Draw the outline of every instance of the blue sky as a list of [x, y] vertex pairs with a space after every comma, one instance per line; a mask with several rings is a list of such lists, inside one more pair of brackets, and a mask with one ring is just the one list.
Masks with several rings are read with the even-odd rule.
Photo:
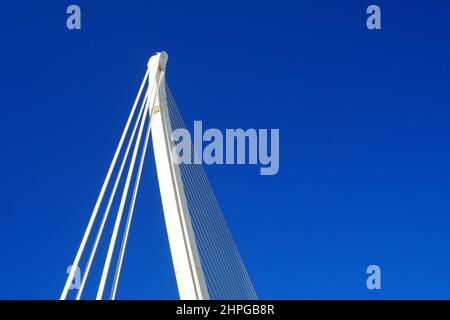
[[[205, 168], [260, 298], [270, 299], [347, 298], [365, 299], [396, 298], [450, 298], [450, 154], [450, 25], [448, 1], [294, 1], [290, 2], [194, 1], [76, 1], [82, 12], [82, 30], [70, 32], [65, 26], [67, 1], [8, 2], [1, 5], [0, 97], [1, 105], [0, 130], [2, 156], [0, 162], [0, 298], [58, 299], [66, 278], [65, 269], [72, 262], [145, 69], [149, 55], [164, 49], [169, 55], [167, 79], [187, 123], [202, 119], [204, 127], [227, 128], [280, 128], [280, 170], [277, 176], [260, 176], [258, 166], [214, 166]], [[152, 152], [148, 154], [117, 298], [174, 299], [178, 297], [163, 217]], [[382, 291], [369, 291], [366, 287], [366, 267], [372, 263], [382, 267]], [[378, 4], [382, 11], [382, 31], [369, 31], [365, 26], [367, 5]], [[100, 275], [96, 268], [86, 293], [92, 297]]]

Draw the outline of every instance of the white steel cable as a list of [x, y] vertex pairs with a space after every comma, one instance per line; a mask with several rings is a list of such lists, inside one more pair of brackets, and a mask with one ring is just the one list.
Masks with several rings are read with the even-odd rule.
[[[135, 163], [137, 153], [142, 135], [142, 131], [147, 117], [143, 117], [140, 124], [137, 139], [134, 148], [125, 183], [124, 189], [122, 195], [120, 204], [109, 246], [104, 266], [96, 299], [101, 300], [103, 295], [109, 270], [113, 252], [123, 212], [133, 171]], [[147, 111], [147, 105], [144, 110], [144, 115]]]
[[192, 246], [196, 244], [190, 244], [189, 237], [189, 231], [187, 230], [186, 217], [180, 206], [182, 201], [181, 196], [180, 187], [176, 181], [177, 177], [176, 172], [177, 168], [173, 158], [172, 151], [172, 137], [168, 135], [171, 133], [170, 118], [169, 112], [166, 113], [169, 119], [165, 119], [166, 115], [165, 112], [161, 112], [162, 122], [169, 125], [163, 125], [164, 135], [166, 142], [166, 152], [168, 152], [170, 173], [172, 181], [175, 191], [176, 202], [177, 208], [178, 218], [180, 222], [183, 235], [182, 239], [183, 241], [184, 248], [187, 253], [188, 257], [188, 262], [189, 272], [191, 280], [195, 285], [194, 286], [195, 295], [196, 299], [200, 299], [199, 289], [197, 285], [197, 281], [194, 276], [195, 260], [193, 254], [193, 250]]
[[[197, 185], [190, 177], [191, 165], [181, 165], [183, 175], [186, 186], [187, 195], [192, 198], [188, 202], [190, 209], [193, 223], [197, 230], [198, 242], [201, 247], [204, 248], [203, 253], [204, 264], [206, 269], [210, 268], [214, 269], [210, 275], [217, 279], [216, 275], [230, 275], [230, 273], [224, 270], [220, 259], [218, 259], [221, 254], [220, 248], [217, 248], [214, 234], [210, 233], [215, 229], [204, 224], [210, 221], [205, 221], [208, 213], [204, 211], [208, 206], [204, 204], [204, 200], [199, 203], [196, 202], [202, 200], [196, 195]], [[174, 112], [174, 123], [180, 127], [184, 128], [183, 120]], [[219, 286], [226, 291], [228, 285], [233, 282], [227, 281], [224, 283], [222, 277], [219, 277]], [[236, 288], [234, 288], [225, 295], [228, 297], [235, 297]], [[201, 189], [198, 193], [203, 193]], [[203, 244], [209, 244], [204, 247]], [[211, 284], [212, 280], [207, 283]]]
[[[200, 177], [204, 179], [204, 184], [209, 191], [205, 193], [210, 195], [210, 199], [209, 206], [216, 209], [212, 211], [215, 213], [215, 218], [212, 219], [219, 222], [219, 226], [223, 231], [221, 238], [222, 241], [226, 241], [223, 239], [228, 239], [228, 243], [229, 243], [232, 249], [229, 253], [235, 262], [235, 268], [241, 271], [236, 273], [244, 278], [245, 282], [244, 284], [246, 288], [247, 293], [251, 296], [252, 299], [257, 299], [256, 293], [252, 285], [245, 267], [243, 263], [234, 241], [229, 231], [216, 199], [213, 194], [211, 187], [204, 172], [201, 168], [197, 168], [199, 169]], [[246, 295], [245, 298], [249, 298]]]
[[148, 99], [148, 92], [145, 96], [128, 142], [125, 153], [124, 155], [114, 184], [102, 219], [87, 263], [85, 268], [80, 286], [76, 296], [76, 300], [79, 300], [81, 298], [92, 264], [93, 260], [95, 256], [100, 239], [102, 235], [105, 224], [108, 217], [113, 200], [123, 172], [123, 170], [127, 161], [130, 149], [134, 140], [135, 134], [139, 124], [146, 104]]
[[[232, 257], [235, 263], [233, 268], [238, 271], [237, 276], [238, 274], [243, 282], [245, 297], [249, 298], [257, 299], [257, 296], [252, 285], [245, 267], [241, 259], [234, 242], [224, 220], [217, 203], [208, 180], [201, 166], [202, 165], [187, 165], [185, 166], [192, 175], [196, 170], [201, 175], [196, 178], [194, 186], [199, 183], [198, 179], [202, 180], [204, 188], [207, 188], [209, 192], [202, 191], [200, 194], [204, 196], [205, 195], [210, 198], [208, 206], [214, 208], [213, 212], [216, 218], [216, 219], [212, 221], [218, 221], [221, 226], [222, 232], [219, 239], [224, 242], [225, 238], [232, 247], [231, 252], [228, 252]], [[176, 103], [173, 101], [174, 109], [175, 113], [179, 112], [176, 107]], [[169, 97], [172, 95], [168, 87]], [[182, 123], [181, 115], [179, 115], [181, 121]], [[208, 219], [210, 223], [211, 222], [211, 218]]]
[[121, 150], [123, 143], [128, 131], [129, 126], [133, 117], [137, 104], [140, 99], [141, 94], [148, 77], [149, 71], [147, 70], [144, 77], [126, 124], [118, 145], [109, 168], [105, 179], [98, 197], [80, 245], [74, 260], [72, 264], [71, 270], [68, 276], [60, 298], [60, 300], [65, 300], [67, 296], [68, 291], [72, 282], [80, 260], [82, 255], [91, 231], [95, 220], [106, 189], [109, 183], [110, 178], [115, 166], [116, 162]]
[[[250, 293], [252, 295], [253, 299], [257, 299], [257, 295], [251, 282], [247, 271], [244, 265], [241, 257], [234, 241], [230, 232], [229, 231], [219, 206], [216, 198], [212, 195], [212, 204], [216, 209], [217, 215], [216, 215], [223, 229], [227, 229], [224, 233], [229, 240], [230, 245], [231, 244], [233, 248], [232, 252], [234, 257], [238, 264], [240, 270], [241, 270]], [[211, 186], [205, 173], [203, 170], [200, 170], [200, 173], [203, 178], [206, 186], [209, 190], [209, 194], [213, 195], [213, 190], [212, 192]]]
[[141, 158], [139, 164], [137, 175], [133, 191], [131, 203], [129, 209], [124, 232], [122, 242], [120, 249], [113, 282], [110, 296], [110, 300], [115, 300], [116, 293], [124, 256], [126, 246], [132, 218], [140, 180], [141, 176], [142, 169], [148, 143], [151, 126], [151, 117], [150, 122], [147, 128], [146, 136], [145, 136], [143, 149], [141, 152]]
[[[212, 197], [213, 205], [216, 209], [218, 219], [222, 228], [226, 228], [228, 230], [223, 234], [229, 239], [229, 243], [231, 244], [233, 248], [232, 252], [235, 260], [237, 260], [237, 263], [242, 273], [241, 274], [244, 278], [247, 287], [253, 299], [257, 299], [257, 295], [251, 282], [247, 271], [244, 265], [241, 257], [235, 243], [223, 217], [219, 206], [215, 197]], [[202, 169], [200, 172], [204, 179], [205, 183], [211, 194], [212, 194], [212, 190], [209, 182], [206, 175]]]
[[[226, 298], [235, 298], [237, 293], [238, 297], [242, 297], [242, 294], [245, 293], [243, 294], [247, 293], [244, 297], [248, 298], [249, 296], [248, 294], [251, 293], [246, 290], [246, 292], [243, 292], [241, 287], [238, 287], [237, 290], [235, 286], [233, 290], [234, 294], [232, 296], [228, 295], [227, 294]], [[209, 231], [209, 229], [213, 230], [211, 231], [217, 231], [214, 229], [218, 229], [211, 226], [211, 228], [204, 230], [201, 230], [197, 233], [200, 235], [205, 233], [205, 231]], [[192, 165], [187, 165], [184, 167], [188, 169], [188, 172], [192, 172], [195, 171], [189, 168], [193, 166]], [[194, 221], [199, 220], [201, 221], [204, 218], [201, 216], [199, 216], [195, 218], [197, 219], [193, 219]], [[219, 235], [220, 241], [223, 241], [224, 237], [226, 240], [226, 236]], [[211, 222], [211, 218], [207, 218], [206, 221], [206, 223], [210, 224]], [[199, 170], [201, 170], [201, 166], [195, 165], [194, 166]], [[234, 275], [240, 271], [235, 269], [234, 273], [232, 274]], [[218, 254], [216, 253], [220, 253], [221, 250], [218, 250], [218, 252], [215, 252], [214, 255], [215, 256]], [[196, 211], [197, 210], [191, 210], [194, 211], [191, 213], [195, 215]], [[202, 206], [205, 206], [204, 201], [202, 201]], [[205, 193], [203, 191], [199, 193], [201, 194]], [[216, 237], [212, 238], [215, 240], [218, 238]], [[232, 283], [236, 283], [236, 281], [231, 281]], [[241, 294], [240, 294], [236, 291], [241, 291]], [[209, 243], [213, 242], [210, 239]], [[185, 181], [189, 181], [192, 179], [189, 179]], [[219, 247], [219, 249], [224, 249], [221, 247]], [[209, 258], [206, 256], [204, 256], [204, 258]], [[197, 184], [191, 184], [194, 186]], [[212, 196], [213, 194], [211, 193], [210, 195]], [[212, 248], [216, 250], [218, 249], [214, 248]], [[203, 241], [199, 241], [200, 243]], [[198, 180], [198, 179], [199, 178], [195, 179]], [[189, 192], [189, 187], [188, 190]], [[246, 269], [242, 270], [243, 271]], [[224, 276], [226, 275], [225, 273]], [[248, 288], [243, 288], [246, 289]]]
[[[205, 250], [204, 257], [211, 255], [213, 258], [212, 271], [224, 276], [220, 277], [221, 287], [224, 289], [229, 288], [227, 296], [233, 298], [237, 297], [237, 293], [240, 287], [236, 287], [234, 281], [230, 281], [236, 274], [230, 269], [230, 265], [222, 262], [226, 261], [224, 246], [223, 237], [217, 236], [215, 228], [211, 223], [211, 217], [207, 215], [209, 210], [207, 203], [203, 200], [201, 195], [203, 191], [195, 183], [194, 177], [188, 177], [187, 181], [192, 180], [188, 184], [193, 190], [190, 201], [194, 203], [192, 206], [196, 209], [190, 210], [198, 214], [193, 219], [196, 224], [199, 224], [197, 234], [202, 235], [206, 234], [204, 242], [206, 244], [206, 248], [210, 247], [210, 250]], [[188, 170], [188, 175], [192, 175]]]
[[[208, 200], [205, 201], [204, 195], [206, 191], [202, 186], [197, 183], [197, 179], [194, 170], [190, 167], [199, 165], [193, 164], [184, 166], [186, 187], [189, 191], [189, 202], [192, 206], [191, 210], [194, 222], [197, 226], [197, 235], [204, 237], [205, 248], [210, 248], [210, 250], [205, 250], [203, 253], [204, 258], [207, 258], [210, 254], [213, 258], [212, 266], [211, 275], [216, 275], [213, 273], [219, 273], [223, 277], [220, 276], [222, 289], [230, 288], [228, 293], [222, 293], [229, 298], [238, 298], [241, 287], [236, 286], [236, 282], [231, 280], [237, 275], [237, 270], [232, 270], [233, 265], [226, 263], [229, 252], [229, 248], [227, 248], [226, 237], [219, 234], [217, 228], [212, 221], [213, 219], [210, 213], [212, 210]], [[200, 244], [203, 239], [199, 239]]]
[[[206, 232], [197, 232], [196, 235], [198, 239], [197, 244], [199, 247], [200, 251], [207, 252], [209, 253], [210, 250], [208, 246], [203, 245], [208, 242], [210, 238], [206, 235]], [[209, 254], [202, 257], [202, 264], [205, 269], [211, 265], [214, 267], [220, 265], [217, 260], [217, 256], [212, 254], [210, 256]], [[210, 290], [216, 291], [219, 284], [222, 288], [226, 287], [224, 283], [222, 283], [222, 279], [215, 277], [218, 273], [217, 272], [212, 274], [214, 277], [214, 282], [209, 281], [207, 284], [209, 287], [214, 286]], [[180, 164], [180, 171], [182, 174], [183, 183], [185, 184], [185, 190], [188, 201], [191, 194], [191, 190], [190, 184], [186, 184], [187, 182], [186, 177], [183, 173], [182, 167]], [[171, 121], [172, 128], [182, 128], [182, 126], [177, 118], [172, 118]], [[197, 209], [193, 204], [192, 200], [187, 202], [191, 216], [194, 214]], [[197, 219], [191, 219], [194, 229], [200, 228], [197, 226], [198, 222]], [[181, 144], [186, 146], [186, 141], [182, 141]], [[169, 101], [169, 109], [171, 104], [171, 101]], [[214, 261], [210, 260], [215, 257]], [[199, 227], [203, 228], [203, 224]]]
[[[153, 117], [152, 117], [154, 106], [146, 108], [148, 111], [149, 121], [143, 147], [141, 152], [141, 156], [139, 164], [136, 178], [131, 201], [128, 214], [125, 228], [122, 241], [113, 282], [111, 291], [110, 300], [115, 300], [116, 293], [124, 256], [129, 233], [132, 219], [140, 181], [142, 170], [144, 163], [147, 148], [151, 129], [152, 121]], [[159, 83], [157, 88], [156, 95], [158, 95], [160, 86], [164, 78], [164, 71], [162, 71], [160, 77]]]
[[[228, 265], [221, 263], [224, 259], [220, 245], [217, 240], [217, 237], [210, 232], [215, 230], [212, 226], [211, 228], [209, 219], [203, 219], [208, 215], [207, 210], [208, 206], [199, 196], [204, 192], [201, 190], [197, 191], [198, 187], [194, 180], [196, 178], [191, 176], [191, 165], [185, 165], [181, 164], [180, 166], [185, 184], [185, 189], [189, 198], [188, 204], [190, 208], [191, 216], [195, 219], [192, 219], [194, 226], [197, 230], [196, 234], [199, 239], [198, 244], [203, 250], [204, 267], [214, 269], [210, 275], [214, 278], [215, 281], [210, 281], [206, 284], [210, 285], [213, 284], [217, 281], [220, 288], [225, 289], [227, 297], [234, 297], [238, 288], [233, 288], [229, 291], [228, 285], [234, 283], [216, 276], [220, 274], [232, 277], [232, 274], [228, 268]], [[179, 114], [173, 113], [173, 123], [179, 128], [184, 128], [184, 124]], [[181, 144], [186, 146], [187, 145], [186, 141], [182, 141]], [[216, 291], [218, 287], [214, 286], [214, 291]], [[172, 105], [173, 101], [170, 101], [170, 105]]]
[[[140, 125], [138, 134], [132, 156], [125, 184], [114, 227], [109, 246], [101, 278], [99, 287], [96, 298], [97, 300], [101, 300], [103, 295], [109, 271], [111, 261], [120, 225], [121, 220], [123, 213], [128, 192], [133, 172], [137, 154], [139, 147], [140, 143], [145, 122], [147, 117], [143, 117]], [[153, 89], [158, 92], [159, 83], [153, 88], [149, 86], [147, 90]], [[144, 110], [144, 115], [148, 112], [149, 106], [148, 102]], [[151, 104], [153, 106], [157, 95], [156, 92], [153, 96], [153, 100]]]

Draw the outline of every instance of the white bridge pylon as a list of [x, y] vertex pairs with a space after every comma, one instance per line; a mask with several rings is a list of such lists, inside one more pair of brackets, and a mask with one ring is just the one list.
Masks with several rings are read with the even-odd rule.
[[[165, 82], [161, 82], [161, 85], [153, 113], [152, 134], [153, 147], [157, 171], [158, 179], [169, 242], [179, 293], [181, 299], [189, 299], [204, 300], [209, 298], [198, 251], [187, 205], [181, 176], [179, 168], [171, 158], [172, 143], [171, 142], [172, 131], [170, 121], [165, 86]], [[155, 60], [160, 60], [159, 64], [163, 63], [164, 68], [167, 60], [167, 55], [163, 53], [155, 57]], [[151, 58], [149, 64], [149, 69], [154, 62]]]
[[[97, 301], [103, 299], [120, 230], [125, 209], [129, 211], [122, 232], [122, 240], [118, 254], [114, 276], [110, 285], [109, 299], [115, 299], [126, 246], [150, 134], [151, 134], [159, 186], [171, 253], [180, 299], [187, 300], [201, 300], [214, 298], [237, 299], [256, 299], [257, 297], [233, 240], [225, 223], [206, 177], [201, 169], [195, 168], [182, 172], [182, 167], [173, 159], [171, 135], [176, 125], [183, 125], [182, 117], [177, 112], [176, 105], [166, 85], [165, 72], [168, 57], [165, 52], [160, 52], [149, 59], [146, 72], [114, 155], [65, 284], [60, 300], [67, 299], [71, 285], [94, 226], [98, 226], [97, 233], [92, 242], [90, 253], [82, 273], [82, 278], [75, 299], [81, 299], [119, 184], [123, 183], [123, 188], [96, 296]], [[107, 190], [110, 194], [102, 218], [98, 221], [97, 217]], [[125, 181], [121, 181], [123, 170], [128, 166]], [[206, 263], [208, 277], [205, 276], [202, 262]], [[188, 182], [192, 180], [201, 186], [193, 187]], [[110, 180], [114, 174], [114, 183], [110, 186]], [[139, 155], [138, 168], [134, 169]], [[214, 290], [212, 297], [208, 289]], [[133, 188], [130, 194], [130, 187], [133, 181]], [[205, 191], [198, 191], [201, 187]]]

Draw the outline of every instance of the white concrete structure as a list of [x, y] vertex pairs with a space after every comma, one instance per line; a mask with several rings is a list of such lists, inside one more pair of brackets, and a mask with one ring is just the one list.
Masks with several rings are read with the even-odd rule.
[[[115, 299], [126, 246], [147, 147], [151, 134], [159, 187], [170, 248], [180, 299], [187, 300], [222, 299], [258, 299], [244, 265], [226, 224], [211, 187], [202, 168], [196, 167], [183, 168], [176, 164], [173, 153], [172, 130], [183, 122], [180, 114], [174, 118], [174, 114], [178, 110], [170, 90], [166, 90], [165, 71], [168, 58], [166, 52], [160, 52], [149, 59], [146, 72], [98, 197], [65, 284], [60, 299], [66, 300], [76, 271], [81, 269], [82, 279], [75, 298], [80, 300], [111, 209], [125, 169], [126, 173], [122, 191], [96, 296], [97, 300], [103, 299], [118, 238], [122, 234], [122, 240], [118, 254], [116, 268], [109, 295], [109, 299]], [[101, 220], [96, 222], [106, 191], [110, 193]], [[78, 268], [85, 249], [88, 244], [91, 248], [85, 267]], [[92, 244], [88, 243], [93, 228], [98, 225], [97, 233]], [[125, 210], [129, 211], [122, 232], [121, 227]], [[111, 188], [110, 181], [112, 176], [115, 177]], [[135, 171], [135, 163], [139, 165]]]
[[[152, 117], [152, 138], [159, 185], [165, 220], [180, 298], [189, 300], [208, 299], [208, 294], [195, 239], [190, 219], [179, 168], [171, 159], [172, 142], [170, 138], [172, 133], [164, 80], [162, 81]], [[148, 66], [151, 76], [155, 69], [164, 70], [167, 60], [167, 54], [163, 52], [151, 58]], [[158, 82], [158, 71], [153, 82]]]

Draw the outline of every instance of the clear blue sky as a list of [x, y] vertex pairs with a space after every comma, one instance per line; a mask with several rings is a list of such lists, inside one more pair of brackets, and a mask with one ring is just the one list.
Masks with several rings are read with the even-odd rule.
[[[82, 9], [82, 31], [68, 31], [65, 26], [67, 1], [8, 2], [1, 5], [0, 97], [1, 105], [0, 130], [2, 156], [0, 162], [0, 298], [58, 299], [66, 278], [65, 270], [73, 259], [150, 55], [164, 49], [169, 55], [167, 78], [187, 123], [202, 119], [205, 127], [228, 128], [280, 128], [280, 170], [277, 176], [260, 176], [257, 166], [213, 166], [206, 169], [260, 298], [450, 298], [450, 5], [448, 1], [375, 1], [382, 9], [382, 31], [368, 31], [365, 26], [367, 1], [294, 1], [248, 2], [214, 1], [75, 1]], [[155, 173], [154, 161], [150, 152], [145, 169], [117, 298], [178, 298]], [[365, 269], [372, 263], [382, 268], [382, 291], [367, 291]], [[99, 271], [94, 270], [93, 278], [97, 283]]]

